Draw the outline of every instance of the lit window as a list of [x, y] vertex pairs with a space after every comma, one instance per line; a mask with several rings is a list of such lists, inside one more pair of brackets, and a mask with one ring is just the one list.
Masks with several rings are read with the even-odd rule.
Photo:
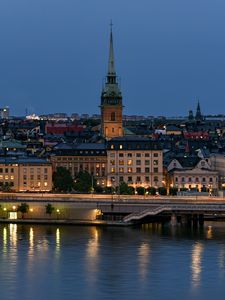
[[9, 176], [7, 174], [5, 177], [5, 180], [8, 180], [9, 178]]
[[115, 168], [113, 166], [111, 169], [112, 174], [113, 173], [115, 173]]
[[121, 143], [119, 146], [119, 149], [123, 149], [123, 145]]
[[133, 161], [129, 159], [127, 162], [128, 165], [132, 165], [133, 162], [131, 162]]
[[11, 180], [14, 180], [14, 176], [12, 174], [10, 177]]
[[48, 183], [46, 182], [44, 182], [44, 186], [47, 187]]

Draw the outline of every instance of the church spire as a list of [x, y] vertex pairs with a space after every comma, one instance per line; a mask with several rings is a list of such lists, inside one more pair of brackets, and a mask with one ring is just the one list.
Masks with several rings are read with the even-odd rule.
[[113, 25], [111, 20], [110, 27], [110, 38], [109, 53], [108, 70], [107, 78], [108, 83], [116, 83], [116, 77], [115, 64], [114, 57], [113, 40], [113, 36], [112, 27]]
[[198, 99], [196, 114], [195, 118], [197, 121], [201, 121], [203, 119], [201, 111], [200, 104], [199, 100]]

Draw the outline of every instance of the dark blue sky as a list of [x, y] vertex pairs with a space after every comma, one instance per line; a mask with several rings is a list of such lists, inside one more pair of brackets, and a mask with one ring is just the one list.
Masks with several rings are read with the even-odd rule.
[[98, 113], [102, 79], [106, 74], [108, 57], [109, 23], [112, 17], [114, 25], [114, 42], [117, 74], [121, 77], [125, 108], [124, 113], [129, 114], [160, 115], [187, 115], [189, 109], [195, 109], [199, 97], [203, 113], [225, 113], [225, 0], [217, 0], [87, 0], [0, 0], [0, 106], [9, 105], [13, 114], [18, 115], [24, 114], [26, 106], [31, 112], [40, 113], [61, 112]]

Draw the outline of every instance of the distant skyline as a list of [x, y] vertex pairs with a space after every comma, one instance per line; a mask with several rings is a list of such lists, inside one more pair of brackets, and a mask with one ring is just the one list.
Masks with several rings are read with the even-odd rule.
[[27, 108], [31, 113], [41, 114], [59, 112], [97, 114], [99, 109], [102, 81], [107, 72], [109, 43], [110, 20], [113, 19], [113, 28], [116, 71], [121, 80], [124, 107], [124, 114], [148, 115], [185, 116], [191, 108], [195, 113], [198, 99], [199, 99], [203, 114], [224, 114], [225, 110], [225, 4], [224, 0], [169, 0], [114, 1], [104, 0], [2, 0], [0, 4], [0, 107], [9, 106], [12, 115], [24, 115]]

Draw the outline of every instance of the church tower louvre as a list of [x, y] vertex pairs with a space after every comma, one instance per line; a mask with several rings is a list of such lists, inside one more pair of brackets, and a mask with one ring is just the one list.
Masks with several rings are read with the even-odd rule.
[[115, 69], [114, 53], [113, 44], [113, 40], [112, 25], [111, 23], [110, 39], [109, 54], [108, 71], [103, 89], [101, 95], [101, 106], [100, 104], [101, 112], [101, 132], [103, 137], [107, 139], [111, 139], [111, 138], [123, 136], [122, 115], [123, 106], [122, 103], [122, 94], [119, 87], [118, 80]]

